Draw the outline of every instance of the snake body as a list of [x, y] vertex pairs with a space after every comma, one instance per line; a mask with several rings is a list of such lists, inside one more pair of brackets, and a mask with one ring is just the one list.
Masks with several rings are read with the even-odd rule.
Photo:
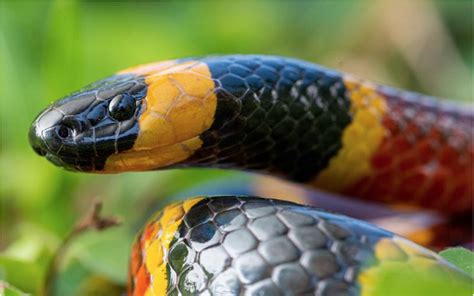
[[440, 279], [454, 280], [460, 285], [467, 285], [471, 279], [434, 253], [392, 233], [362, 221], [289, 202], [252, 197], [216, 196], [212, 197], [199, 197], [170, 205], [153, 216], [133, 244], [128, 284], [129, 295], [331, 295], [373, 295], [378, 276], [384, 268], [399, 268], [401, 272], [413, 270], [421, 274], [438, 274]]
[[[30, 142], [35, 150], [57, 165], [76, 171], [111, 173], [189, 166], [210, 166], [263, 172], [355, 198], [432, 210], [452, 220], [472, 213], [473, 188], [471, 182], [474, 148], [472, 141], [474, 117], [472, 110], [413, 93], [377, 85], [300, 60], [272, 56], [236, 55], [172, 60], [130, 68], [95, 83], [52, 104], [37, 117], [30, 131]], [[444, 270], [461, 273], [432, 253], [401, 238], [359, 221], [284, 202], [226, 197], [222, 199], [201, 199], [170, 206], [147, 225], [132, 250], [130, 295], [150, 295], [202, 293], [219, 295], [221, 288], [232, 294], [271, 295], [277, 290], [297, 294], [313, 292], [319, 295], [368, 294], [370, 284], [362, 282], [375, 263], [393, 259], [410, 265], [411, 259], [421, 257]], [[312, 223], [297, 225], [281, 216], [285, 212]], [[268, 213], [255, 218], [247, 206]], [[307, 237], [296, 234], [305, 231], [315, 234]], [[293, 281], [301, 281], [301, 285], [295, 286]]]

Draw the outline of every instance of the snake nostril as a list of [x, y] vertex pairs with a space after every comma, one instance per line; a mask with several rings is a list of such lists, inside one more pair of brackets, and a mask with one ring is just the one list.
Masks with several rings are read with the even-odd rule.
[[70, 128], [64, 125], [60, 125], [56, 128], [56, 132], [59, 137], [63, 139], [64, 139], [68, 137], [72, 134], [72, 132]]

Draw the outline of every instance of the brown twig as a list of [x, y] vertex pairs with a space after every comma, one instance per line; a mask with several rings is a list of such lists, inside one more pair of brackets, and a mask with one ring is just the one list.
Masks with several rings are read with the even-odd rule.
[[100, 214], [102, 207], [102, 202], [94, 202], [94, 203], [89, 212], [81, 219], [77, 223], [70, 233], [66, 236], [58, 247], [51, 260], [47, 270], [42, 296], [46, 296], [53, 295], [54, 285], [60, 265], [72, 241], [78, 237], [83, 233], [90, 230], [102, 231], [111, 227], [119, 225], [120, 221], [115, 217], [101, 217]]

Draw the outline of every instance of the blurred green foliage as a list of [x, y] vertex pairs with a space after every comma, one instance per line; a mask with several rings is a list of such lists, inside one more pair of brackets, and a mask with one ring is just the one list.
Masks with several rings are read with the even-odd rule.
[[[27, 141], [28, 128], [37, 113], [50, 102], [90, 82], [132, 65], [177, 57], [231, 53], [258, 53], [287, 55], [308, 60], [377, 81], [440, 96], [471, 100], [472, 50], [472, 5], [471, 1], [445, 2], [409, 1], [393, 11], [393, 4], [372, 1], [287, 3], [282, 2], [176, 3], [121, 2], [107, 3], [65, 1], [39, 2], [0, 2], [0, 88], [1, 144], [0, 159], [1, 201], [0, 276], [9, 278], [12, 284], [27, 292], [37, 292], [43, 279], [46, 265], [52, 253], [80, 215], [86, 211], [95, 198], [105, 201], [105, 212], [122, 217], [123, 226], [100, 233], [88, 233], [74, 243], [61, 270], [61, 276], [57, 286], [58, 295], [79, 295], [97, 286], [109, 291], [125, 283], [129, 245], [137, 230], [153, 210], [196, 185], [224, 178], [250, 178], [241, 174], [214, 170], [189, 170], [116, 175], [90, 175], [69, 173], [55, 167], [33, 153]], [[415, 48], [404, 40], [413, 30], [397, 27], [397, 17], [409, 28], [425, 28], [426, 40], [417, 40]], [[416, 19], [404, 18], [405, 13], [420, 16]], [[436, 65], [437, 70], [422, 65]], [[396, 13], [394, 22], [388, 16]]]
[[473, 284], [469, 280], [457, 282], [447, 279], [445, 274], [433, 272], [422, 273], [409, 268], [402, 268], [399, 266], [395, 267], [387, 267], [381, 270], [378, 276], [372, 296], [397, 296], [404, 295], [408, 296], [427, 295], [435, 295], [439, 296], [448, 295], [471, 295], [474, 291]]
[[444, 250], [440, 252], [440, 256], [457, 266], [463, 270], [474, 278], [474, 253], [464, 248], [460, 247], [451, 248]]

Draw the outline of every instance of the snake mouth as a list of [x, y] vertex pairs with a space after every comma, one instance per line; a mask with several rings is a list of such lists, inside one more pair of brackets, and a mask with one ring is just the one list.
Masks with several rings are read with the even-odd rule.
[[66, 169], [67, 169], [71, 166], [69, 165], [68, 165], [60, 158], [55, 155], [50, 153], [46, 153], [45, 158], [52, 163], [57, 166], [63, 167]]
[[35, 145], [32, 144], [32, 148], [38, 155], [43, 157], [48, 155], [49, 154], [47, 150], [39, 146]]
[[94, 160], [86, 160], [75, 158], [61, 158], [53, 154], [49, 153], [48, 152], [45, 156], [46, 159], [55, 165], [59, 167], [61, 167], [68, 171], [88, 172], [96, 170], [96, 166]]

